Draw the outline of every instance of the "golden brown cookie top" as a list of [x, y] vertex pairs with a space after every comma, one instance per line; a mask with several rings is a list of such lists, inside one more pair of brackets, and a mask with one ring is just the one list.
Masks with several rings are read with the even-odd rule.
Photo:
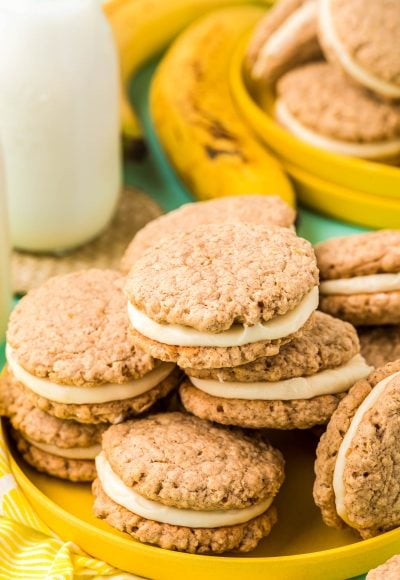
[[283, 76], [278, 82], [277, 89], [280, 102], [284, 104], [289, 113], [302, 125], [314, 132], [339, 141], [354, 143], [379, 143], [391, 140], [397, 140], [400, 136], [400, 105], [382, 101], [367, 91], [348, 81], [347, 77], [337, 68], [333, 65], [325, 62], [315, 62], [294, 69]]
[[121, 261], [121, 269], [126, 275], [133, 265], [144, 253], [147, 249], [155, 245], [166, 235], [176, 232], [184, 231], [191, 232], [195, 226], [216, 223], [221, 224], [243, 222], [264, 225], [276, 225], [284, 227], [290, 227], [295, 223], [296, 211], [280, 198], [276, 196], [258, 195], [241, 196], [226, 197], [218, 199], [186, 204], [177, 209], [151, 221], [137, 233], [128, 247]]
[[375, 274], [400, 272], [400, 230], [382, 230], [378, 231], [342, 237], [333, 238], [315, 245], [315, 249], [321, 280], [345, 278]]
[[239, 224], [213, 224], [197, 227], [193, 231], [174, 234], [164, 237], [158, 245], [151, 249], [137, 262], [127, 279], [126, 292], [131, 303], [150, 318], [159, 323], [185, 325], [204, 332], [218, 333], [228, 329], [235, 324], [251, 326], [287, 313], [296, 307], [318, 282], [318, 273], [314, 252], [309, 242], [296, 236], [291, 230], [275, 226]]
[[7, 335], [7, 342], [12, 348], [17, 362], [30, 373], [58, 383], [89, 386], [105, 383], [122, 383], [141, 377], [154, 368], [156, 362], [151, 357], [135, 347], [130, 332], [126, 301], [122, 288], [124, 279], [120, 273], [109, 270], [90, 269], [52, 278], [40, 287], [29, 292], [18, 304], [11, 315]]
[[282, 455], [258, 435], [250, 436], [239, 430], [228, 430], [189, 415], [175, 412], [155, 415], [109, 427], [103, 436], [103, 450], [113, 470], [127, 485], [146, 498], [168, 505], [186, 509], [211, 510], [239, 509], [253, 505], [276, 494], [284, 479]]
[[282, 347], [276, 356], [261, 357], [251, 363], [230, 368], [210, 369], [196, 369], [188, 368], [184, 369], [187, 375], [204, 379], [216, 379], [222, 381], [256, 382], [261, 381], [273, 382], [298, 377], [313, 375], [323, 370], [338, 367], [346, 363], [359, 352], [360, 348], [356, 330], [352, 325], [330, 316], [321, 312], [316, 312], [312, 315], [314, 324], [310, 329], [304, 330], [300, 336]]

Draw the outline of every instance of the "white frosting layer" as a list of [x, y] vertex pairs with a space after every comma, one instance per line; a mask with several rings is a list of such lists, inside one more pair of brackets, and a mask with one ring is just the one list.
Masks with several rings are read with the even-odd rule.
[[400, 152], [400, 139], [389, 141], [370, 143], [364, 143], [358, 144], [332, 139], [316, 133], [303, 125], [291, 114], [283, 101], [278, 98], [275, 108], [275, 117], [279, 123], [290, 131], [293, 135], [312, 146], [317, 148], [339, 154], [370, 159], [381, 159], [393, 157]]
[[294, 378], [273, 382], [255, 382], [251, 383], [233, 382], [222, 382], [217, 380], [201, 379], [189, 377], [194, 386], [212, 396], [233, 399], [256, 400], [282, 400], [309, 399], [317, 396], [340, 393], [346, 391], [358, 380], [365, 377], [371, 372], [372, 368], [367, 365], [363, 357], [358, 354], [345, 364], [334, 369], [328, 369], [311, 376]]
[[376, 403], [392, 379], [400, 374], [400, 372], [396, 372], [378, 383], [364, 400], [357, 410], [345, 435], [338, 451], [333, 478], [333, 487], [335, 496], [336, 510], [338, 514], [351, 528], [352, 524], [349, 520], [346, 509], [345, 504], [344, 472], [346, 463], [346, 458], [351, 450], [353, 440], [356, 434], [358, 428], [366, 412], [370, 410]]
[[391, 98], [396, 98], [400, 97], [400, 87], [395, 84], [386, 81], [374, 75], [363, 68], [352, 58], [345, 48], [342, 42], [337, 35], [332, 22], [331, 11], [331, 0], [320, 0], [319, 26], [325, 42], [332, 48], [340, 63], [343, 68], [348, 74], [362, 85], [384, 96]]
[[286, 19], [277, 30], [270, 35], [261, 49], [254, 65], [253, 72], [254, 78], [262, 78], [266, 64], [269, 59], [278, 56], [285, 51], [286, 46], [291, 45], [305, 26], [311, 21], [316, 20], [317, 10], [317, 4], [314, 0], [310, 0], [301, 6]]
[[72, 459], [80, 459], [84, 460], [93, 459], [101, 452], [101, 445], [94, 445], [89, 447], [73, 448], [61, 448], [54, 445], [49, 444], [45, 444], [37, 442], [29, 438], [25, 438], [29, 443], [47, 453], [55, 455], [60, 457]]
[[300, 329], [305, 323], [318, 305], [319, 296], [318, 287], [314, 287], [298, 306], [283, 316], [278, 316], [267, 322], [248, 327], [241, 325], [234, 325], [229, 329], [220, 333], [202, 332], [184, 325], [170, 324], [159, 324], [140, 311], [129, 302], [128, 306], [128, 314], [132, 325], [138, 332], [151, 339], [168, 345], [210, 347], [230, 347], [241, 346], [265, 340], [275, 340], [289, 335]]
[[325, 295], [340, 294], [344, 294], [349, 295], [363, 293], [370, 293], [387, 292], [400, 290], [400, 273], [395, 274], [379, 274], [363, 276], [359, 276], [346, 279], [329, 280], [321, 282], [320, 287], [320, 293]]
[[168, 524], [193, 528], [214, 528], [234, 525], [246, 522], [265, 512], [270, 506], [274, 499], [270, 498], [253, 506], [241, 509], [206, 511], [174, 508], [145, 498], [129, 487], [114, 473], [103, 452], [102, 453], [96, 457], [96, 465], [98, 476], [104, 491], [115, 503], [144, 518]]
[[6, 355], [8, 364], [15, 378], [25, 386], [37, 394], [52, 401], [65, 404], [97, 404], [106, 403], [111, 401], [124, 400], [138, 396], [150, 390], [161, 382], [171, 373], [175, 366], [173, 363], [163, 363], [140, 379], [134, 380], [121, 384], [116, 384], [108, 383], [94, 387], [83, 387], [63, 385], [55, 383], [47, 379], [34, 376], [18, 364], [11, 347], [7, 344], [6, 349]]

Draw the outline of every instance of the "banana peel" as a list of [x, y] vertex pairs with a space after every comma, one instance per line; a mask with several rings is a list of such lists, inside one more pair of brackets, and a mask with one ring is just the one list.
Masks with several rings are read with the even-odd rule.
[[[146, 62], [166, 48], [171, 41], [196, 18], [213, 10], [226, 6], [252, 3], [255, 0], [109, 0], [103, 7], [105, 13], [109, 20], [114, 36], [120, 60], [121, 78], [121, 124], [125, 147], [136, 155], [143, 151], [144, 139], [143, 132], [139, 121], [130, 103], [127, 91], [129, 81]], [[273, 0], [258, 0], [266, 7], [271, 4]]]
[[202, 200], [230, 195], [257, 193], [278, 195], [293, 206], [295, 198], [292, 187], [278, 162], [257, 140], [236, 109], [230, 90], [229, 77], [230, 61], [240, 38], [254, 26], [264, 12], [262, 8], [253, 6], [240, 6], [214, 11], [194, 23], [178, 37], [162, 60], [153, 78], [150, 97], [150, 107], [153, 124], [159, 139], [170, 161], [183, 181], [193, 194]]

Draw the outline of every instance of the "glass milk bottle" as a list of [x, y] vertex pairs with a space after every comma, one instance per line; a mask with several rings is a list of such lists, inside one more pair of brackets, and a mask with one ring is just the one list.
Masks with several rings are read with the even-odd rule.
[[108, 23], [97, 0], [0, 0], [0, 136], [3, 146], [12, 244], [19, 249], [34, 251], [61, 251], [75, 247], [93, 238], [104, 229], [112, 216], [118, 199], [121, 175], [119, 137], [119, 77], [116, 51]]
[[10, 271], [10, 247], [8, 231], [8, 226], [6, 200], [4, 182], [4, 175], [2, 163], [0, 161], [0, 344], [5, 338], [5, 334], [9, 315], [11, 308], [11, 294]]

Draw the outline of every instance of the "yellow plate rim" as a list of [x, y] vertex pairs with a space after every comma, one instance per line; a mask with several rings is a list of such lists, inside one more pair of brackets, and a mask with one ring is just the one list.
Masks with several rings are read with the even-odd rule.
[[288, 173], [297, 184], [297, 196], [300, 202], [313, 209], [339, 220], [364, 227], [397, 229], [400, 222], [400, 201], [393, 198], [375, 196], [371, 194], [362, 193], [325, 181], [295, 165], [285, 162], [284, 166]]
[[[282, 161], [284, 167], [290, 176], [299, 181], [311, 184], [313, 187], [321, 189], [321, 194], [326, 193], [336, 197], [340, 197], [341, 201], [370, 204], [377, 208], [385, 206], [389, 209], [400, 209], [400, 195], [398, 199], [393, 197], [383, 196], [377, 196], [373, 194], [358, 191], [330, 182], [325, 181], [319, 177], [296, 165], [286, 161]], [[349, 212], [343, 212], [344, 215]]]

